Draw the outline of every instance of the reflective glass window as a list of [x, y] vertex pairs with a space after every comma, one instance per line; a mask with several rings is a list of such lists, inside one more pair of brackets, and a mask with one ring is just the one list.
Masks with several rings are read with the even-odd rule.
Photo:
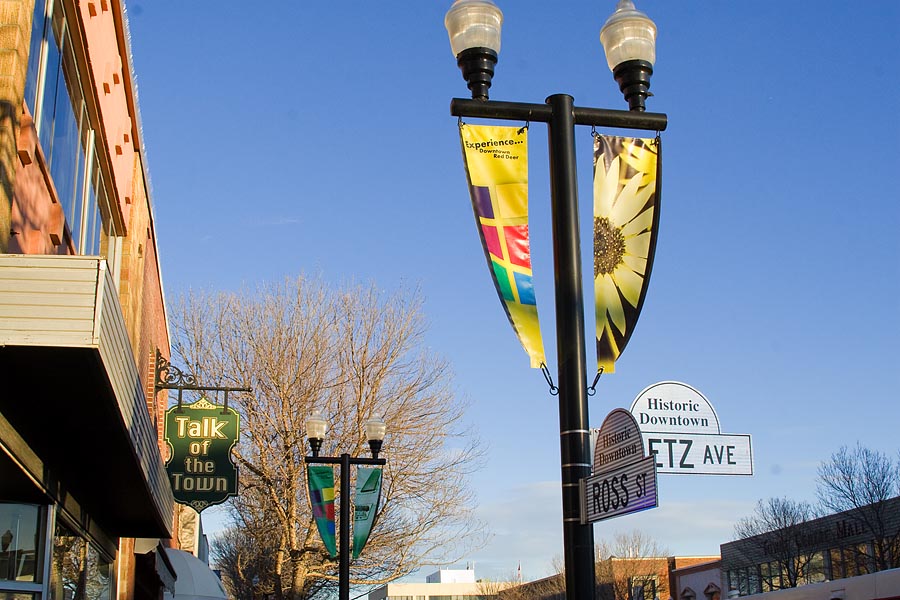
[[39, 74], [41, 54], [44, 35], [46, 0], [36, 0], [33, 15], [29, 53], [29, 61], [27, 66], [25, 92], [25, 101], [31, 112], [34, 116], [36, 100], [37, 86]]
[[40, 522], [40, 511], [38, 506], [34, 505], [0, 503], [0, 581], [39, 582], [38, 561]]
[[96, 549], [83, 538], [76, 534], [63, 524], [58, 524], [54, 537], [51, 562], [50, 600], [109, 600], [111, 589], [110, 562], [104, 559]]

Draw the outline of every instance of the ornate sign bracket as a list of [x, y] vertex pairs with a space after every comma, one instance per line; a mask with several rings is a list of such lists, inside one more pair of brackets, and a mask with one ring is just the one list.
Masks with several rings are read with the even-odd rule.
[[199, 385], [195, 375], [183, 371], [169, 362], [157, 348], [156, 353], [156, 375], [154, 385], [154, 396], [161, 390], [177, 390], [178, 394], [176, 412], [182, 412], [182, 395], [184, 390], [193, 391], [207, 391], [224, 392], [223, 414], [228, 412], [228, 392], [252, 392], [252, 387], [237, 387], [207, 386]]

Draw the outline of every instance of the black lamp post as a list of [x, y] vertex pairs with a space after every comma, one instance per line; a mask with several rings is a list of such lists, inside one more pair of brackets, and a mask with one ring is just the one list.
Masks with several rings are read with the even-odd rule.
[[386, 431], [386, 424], [382, 419], [375, 417], [365, 422], [366, 436], [373, 458], [353, 457], [346, 452], [337, 457], [321, 457], [319, 453], [329, 424], [318, 411], [307, 419], [306, 425], [312, 456], [305, 457], [306, 464], [335, 464], [340, 465], [339, 543], [338, 547], [339, 563], [339, 600], [349, 600], [349, 589], [350, 579], [349, 574], [351, 547], [350, 542], [350, 466], [386, 465], [386, 459], [378, 458]]
[[456, 0], [444, 19], [453, 52], [472, 93], [472, 100], [454, 98], [450, 103], [452, 116], [522, 121], [538, 121], [548, 123], [555, 286], [564, 549], [566, 591], [568, 600], [586, 600], [595, 598], [593, 526], [580, 522], [579, 480], [591, 475], [585, 348], [584, 311], [577, 194], [574, 125], [583, 125], [661, 131], [667, 127], [667, 115], [643, 112], [655, 55], [656, 27], [650, 19], [635, 9], [631, 0], [619, 0], [616, 11], [604, 25], [600, 34], [608, 62], [629, 104], [630, 111], [575, 107], [572, 96], [564, 94], [551, 95], [541, 104], [488, 101], [488, 92], [500, 48], [501, 10], [490, 0]]

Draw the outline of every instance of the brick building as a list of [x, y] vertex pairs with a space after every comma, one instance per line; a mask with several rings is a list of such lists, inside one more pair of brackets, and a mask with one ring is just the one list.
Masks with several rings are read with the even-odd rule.
[[[718, 556], [662, 556], [658, 557], [610, 557], [596, 562], [596, 599], [601, 600], [652, 600], [674, 598], [677, 585], [673, 574], [676, 570], [717, 560]], [[553, 576], [511, 587], [498, 593], [499, 600], [565, 600], [564, 582], [561, 575]]]
[[161, 455], [165, 394], [153, 394], [156, 349], [169, 356], [169, 344], [153, 215], [148, 187], [123, 0], [0, 0], [0, 382], [0, 594], [17, 599], [92, 597], [102, 599], [161, 598], [163, 589], [173, 590], [176, 574], [163, 549], [179, 528]]

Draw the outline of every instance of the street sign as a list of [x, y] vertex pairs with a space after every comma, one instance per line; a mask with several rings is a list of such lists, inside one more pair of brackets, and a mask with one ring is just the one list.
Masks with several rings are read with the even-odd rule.
[[668, 381], [651, 385], [642, 391], [634, 401], [630, 409], [642, 432], [644, 448], [648, 454], [656, 457], [657, 472], [664, 474], [746, 475], [753, 475], [752, 460], [751, 435], [747, 434], [722, 434], [718, 416], [707, 398], [696, 389], [683, 383]]
[[644, 445], [639, 427], [632, 414], [620, 407], [610, 412], [599, 430], [594, 449], [593, 475], [580, 480], [581, 523], [589, 523], [656, 507], [658, 503], [655, 458], [645, 456]]
[[716, 435], [704, 434], [678, 435], [653, 433], [647, 432], [644, 441], [648, 454], [655, 455], [659, 473], [730, 475], [752, 475], [752, 456], [749, 434]]
[[583, 504], [582, 522], [589, 523], [652, 508], [658, 506], [657, 483], [654, 457], [646, 457], [632, 463], [608, 472], [598, 474], [581, 480]]

